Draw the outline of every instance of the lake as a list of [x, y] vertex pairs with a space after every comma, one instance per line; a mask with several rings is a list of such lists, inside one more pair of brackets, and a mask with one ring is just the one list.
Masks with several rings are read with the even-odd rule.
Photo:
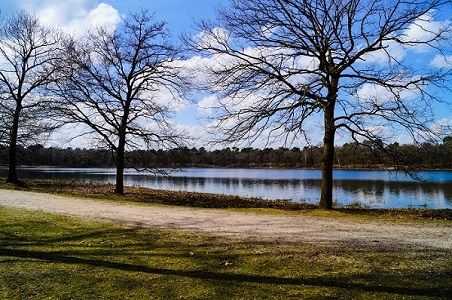
[[[125, 184], [131, 186], [139, 186], [157, 189], [191, 191], [235, 195], [268, 199], [287, 199], [297, 202], [318, 203], [320, 195], [321, 170], [291, 169], [232, 169], [210, 168], [188, 168], [175, 171], [168, 176], [139, 172], [133, 169], [127, 169], [125, 173]], [[333, 200], [341, 206], [359, 202], [363, 207], [376, 208], [447, 208], [452, 209], [452, 171], [424, 171], [419, 173], [424, 181], [415, 181], [405, 174], [383, 170], [334, 170], [334, 180]], [[30, 178], [75, 180], [84, 182], [107, 183], [115, 183], [115, 169], [109, 168], [19, 168], [19, 178]], [[7, 169], [0, 169], [0, 177], [7, 177]]]

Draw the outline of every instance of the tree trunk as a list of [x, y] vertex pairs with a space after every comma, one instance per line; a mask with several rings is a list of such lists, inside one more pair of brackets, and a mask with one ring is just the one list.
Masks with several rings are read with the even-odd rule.
[[11, 183], [16, 184], [20, 183], [17, 176], [17, 147], [18, 133], [20, 113], [22, 108], [20, 103], [17, 104], [13, 118], [13, 122], [10, 133], [9, 154], [9, 166], [7, 182]]
[[327, 209], [332, 209], [333, 199], [332, 193], [333, 189], [333, 175], [334, 153], [334, 140], [335, 132], [334, 123], [330, 114], [325, 111], [325, 125], [324, 144], [324, 148], [322, 162], [322, 178], [321, 189], [320, 208]]
[[116, 157], [116, 180], [115, 193], [119, 194], [123, 194], [124, 192], [124, 180], [125, 158], [125, 144], [122, 140], [124, 139], [120, 138], [119, 146], [117, 150]]
[[338, 79], [333, 78], [331, 85], [332, 87], [329, 92], [327, 97], [328, 101], [324, 110], [324, 125], [325, 129], [323, 143], [324, 141], [324, 148], [322, 162], [322, 172], [321, 195], [319, 206], [323, 209], [331, 210], [333, 206], [333, 176], [334, 154], [334, 142], [336, 130], [334, 116], [335, 105], [337, 94]]
[[125, 158], [125, 150], [126, 138], [125, 129], [120, 129], [119, 132], [119, 138], [118, 147], [116, 150], [116, 182], [115, 193], [119, 194], [123, 194], [124, 192], [124, 180]]

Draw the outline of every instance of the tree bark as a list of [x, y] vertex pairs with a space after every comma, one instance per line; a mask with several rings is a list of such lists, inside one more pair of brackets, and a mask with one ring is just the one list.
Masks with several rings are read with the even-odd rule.
[[324, 109], [324, 148], [322, 162], [322, 178], [321, 189], [320, 208], [331, 210], [333, 207], [333, 176], [334, 154], [335, 149], [334, 146], [334, 142], [336, 130], [335, 121], [335, 106], [337, 98], [339, 79], [338, 77], [332, 77], [330, 84], [330, 88], [327, 97], [327, 102]]
[[8, 161], [9, 165], [7, 182], [15, 184], [18, 184], [19, 182], [17, 175], [17, 144], [18, 136], [19, 120], [22, 107], [19, 102], [16, 106], [15, 112], [13, 118], [13, 122], [10, 133], [9, 150], [9, 159]]
[[127, 131], [127, 125], [130, 111], [131, 97], [131, 91], [129, 90], [125, 103], [124, 108], [124, 113], [121, 119], [121, 123], [118, 129], [118, 138], [119, 138], [117, 151], [116, 164], [116, 182], [115, 193], [120, 194], [124, 194], [124, 180], [125, 158], [126, 139]]
[[320, 208], [327, 209], [332, 209], [333, 199], [332, 193], [333, 189], [333, 175], [334, 153], [334, 138], [335, 134], [334, 117], [334, 107], [332, 112], [330, 108], [327, 108], [325, 111], [324, 121], [325, 125], [324, 140], [324, 148], [322, 162], [322, 178], [321, 189]]
[[124, 180], [125, 158], [125, 137], [120, 137], [119, 143], [116, 155], [116, 178], [115, 193], [119, 194], [123, 194], [124, 192]]

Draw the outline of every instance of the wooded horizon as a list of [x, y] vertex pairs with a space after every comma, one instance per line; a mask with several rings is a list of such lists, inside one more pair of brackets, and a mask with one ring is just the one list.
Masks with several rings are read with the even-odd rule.
[[[208, 167], [285, 168], [321, 168], [323, 146], [310, 146], [301, 149], [297, 147], [289, 148], [281, 147], [277, 149], [269, 148], [258, 149], [249, 147], [240, 149], [236, 147], [212, 150], [207, 150], [203, 147], [183, 147], [164, 150], [135, 150], [126, 152], [126, 167], [151, 168]], [[98, 149], [45, 147], [39, 144], [20, 148], [20, 158], [19, 165], [26, 166], [81, 167], [115, 167], [114, 157], [110, 151]], [[435, 145], [427, 143], [419, 145], [401, 145], [394, 143], [388, 146], [400, 156], [403, 157], [408, 167], [416, 169], [452, 169], [452, 139], [445, 139], [444, 143]], [[364, 168], [375, 169], [396, 167], [387, 153], [371, 145], [364, 146], [353, 143], [347, 143], [335, 148], [335, 168]], [[0, 146], [0, 165], [7, 165], [8, 146]]]

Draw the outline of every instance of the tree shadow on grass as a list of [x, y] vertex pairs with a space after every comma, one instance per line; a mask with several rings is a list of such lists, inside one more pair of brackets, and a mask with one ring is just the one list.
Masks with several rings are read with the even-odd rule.
[[[259, 284], [303, 286], [309, 285], [312, 286], [337, 288], [365, 292], [378, 292], [394, 294], [399, 294], [411, 296], [434, 296], [446, 299], [451, 295], [447, 288], [439, 291], [438, 287], [424, 288], [417, 288], [402, 286], [402, 284], [397, 284], [398, 278], [391, 280], [386, 279], [386, 282], [392, 282], [394, 286], [384, 285], [375, 286], [371, 283], [375, 281], [375, 274], [371, 275], [365, 275], [359, 274], [351, 276], [345, 276], [335, 277], [334, 275], [320, 276], [305, 276], [301, 278], [290, 278], [274, 276], [228, 273], [223, 271], [219, 272], [204, 270], [186, 270], [163, 268], [159, 268], [105, 260], [89, 258], [83, 258], [69, 255], [59, 252], [11, 249], [0, 247], [0, 255], [2, 256], [26, 259], [36, 259], [48, 262], [57, 263], [83, 265], [94, 267], [99, 267], [130, 272], [139, 272], [156, 275], [177, 276], [213, 281], [217, 281], [222, 284], [254, 283]], [[448, 272], [451, 274], [444, 274], [444, 276], [452, 276], [452, 272]]]
[[[79, 220], [70, 220], [54, 218], [47, 219], [26, 214], [9, 216], [5, 212], [0, 225], [0, 249], [1, 263], [9, 264], [15, 268], [14, 263], [28, 261], [36, 262], [62, 264], [100, 269], [106, 268], [119, 271], [171, 277], [175, 276], [209, 282], [219, 287], [238, 287], [245, 283], [260, 285], [274, 285], [285, 286], [289, 289], [304, 289], [308, 286], [330, 289], [339, 289], [350, 296], [356, 293], [382, 293], [430, 297], [434, 296], [447, 299], [450, 293], [449, 285], [452, 272], [449, 268], [438, 277], [429, 279], [428, 271], [423, 269], [419, 272], [402, 272], [402, 277], [397, 277], [396, 272], [386, 272], [374, 262], [375, 272], [362, 271], [337, 273], [321, 270], [330, 263], [328, 256], [321, 267], [315, 268], [316, 260], [309, 258], [309, 251], [326, 250], [314, 247], [307, 248], [302, 245], [293, 248], [289, 247], [286, 253], [274, 260], [268, 256], [282, 246], [275, 242], [259, 242], [243, 241], [205, 236], [199, 237], [186, 234], [177, 236], [178, 232], [161, 230], [156, 231], [131, 228], [122, 228], [91, 224], [80, 224]], [[240, 268], [229, 268], [220, 264], [228, 260], [242, 264], [251, 264]], [[341, 257], [340, 250], [333, 244], [331, 250], [325, 251], [326, 255], [335, 255]], [[307, 267], [308, 271], [298, 276], [291, 275], [300, 267]], [[261, 248], [268, 252], [260, 258], [255, 252]], [[417, 280], [429, 280], [426, 284], [415, 285]], [[33, 276], [26, 273], [29, 269], [24, 268], [25, 272], [17, 274], [21, 276]], [[345, 254], [355, 255], [354, 250], [346, 249]], [[434, 255], [450, 254], [444, 251]], [[284, 270], [279, 270], [279, 265], [284, 266]], [[281, 256], [292, 257], [286, 260]], [[175, 262], [171, 265], [165, 262]], [[335, 264], [339, 269], [341, 264]], [[303, 262], [297, 263], [300, 258]], [[274, 261], [278, 267], [273, 266]]]

